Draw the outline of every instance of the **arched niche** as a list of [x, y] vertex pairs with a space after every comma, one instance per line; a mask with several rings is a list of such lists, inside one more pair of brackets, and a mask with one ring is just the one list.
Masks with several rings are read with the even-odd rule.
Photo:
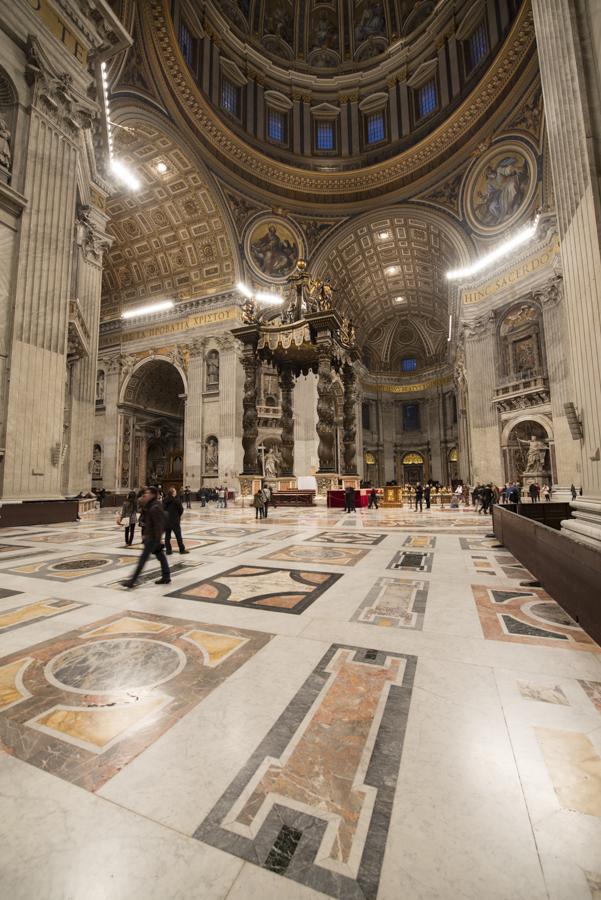
[[517, 381], [545, 374], [546, 366], [542, 312], [538, 304], [528, 301], [523, 301], [511, 306], [500, 318], [498, 329], [498, 345], [500, 374], [503, 379]]

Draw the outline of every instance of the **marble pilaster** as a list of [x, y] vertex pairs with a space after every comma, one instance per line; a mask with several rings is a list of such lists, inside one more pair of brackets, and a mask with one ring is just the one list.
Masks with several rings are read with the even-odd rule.
[[203, 402], [202, 398], [204, 357], [204, 343], [203, 339], [196, 339], [189, 347], [188, 380], [188, 390], [185, 409], [184, 430], [184, 462], [185, 484], [189, 484], [193, 491], [200, 489], [201, 483], [203, 456]]

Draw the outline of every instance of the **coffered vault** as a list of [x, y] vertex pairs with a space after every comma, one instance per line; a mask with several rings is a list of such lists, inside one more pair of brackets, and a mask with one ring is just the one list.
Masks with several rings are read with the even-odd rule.
[[422, 365], [440, 361], [445, 352], [449, 310], [449, 286], [444, 273], [470, 257], [468, 242], [462, 233], [442, 216], [415, 207], [403, 206], [355, 219], [336, 231], [322, 249], [312, 267], [318, 276], [330, 280], [337, 290], [336, 300], [356, 325], [359, 339], [376, 369], [394, 369], [402, 356], [410, 352], [417, 356]]
[[120, 158], [134, 169], [143, 186], [137, 193], [122, 193], [110, 199], [106, 205], [110, 220], [109, 231], [115, 242], [105, 258], [102, 304], [103, 319], [118, 317], [123, 307], [151, 298], [167, 296], [178, 299], [207, 295], [230, 288], [235, 280], [236, 265], [227, 223], [208, 178], [181, 145], [150, 121], [122, 116], [119, 121], [132, 131], [115, 128], [115, 145]]

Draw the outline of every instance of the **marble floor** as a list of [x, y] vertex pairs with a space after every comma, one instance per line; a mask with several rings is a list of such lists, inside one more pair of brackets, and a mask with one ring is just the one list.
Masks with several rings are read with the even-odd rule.
[[8, 900], [307, 900], [322, 897], [356, 900], [588, 900], [601, 898], [601, 650], [542, 589], [528, 585], [531, 575], [490, 535], [490, 520], [467, 511], [271, 510], [268, 520], [255, 522], [254, 510], [193, 508], [183, 520], [190, 555], [172, 555], [172, 584], [157, 587], [158, 566], [153, 562], [135, 592], [121, 588], [140, 547], [127, 548], [110, 510], [90, 514], [79, 524], [5, 530], [0, 541], [0, 895]]

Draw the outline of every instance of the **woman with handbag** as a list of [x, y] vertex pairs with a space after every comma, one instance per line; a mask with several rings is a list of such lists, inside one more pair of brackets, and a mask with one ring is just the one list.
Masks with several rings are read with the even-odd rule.
[[137, 499], [134, 491], [130, 491], [122, 507], [118, 523], [120, 525], [125, 525], [125, 540], [126, 546], [132, 546], [135, 531], [137, 511]]

